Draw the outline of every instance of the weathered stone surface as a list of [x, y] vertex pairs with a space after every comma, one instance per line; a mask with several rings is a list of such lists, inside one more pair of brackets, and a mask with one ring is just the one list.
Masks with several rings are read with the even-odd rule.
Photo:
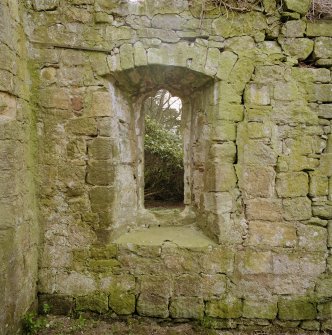
[[315, 57], [318, 58], [331, 58], [332, 56], [331, 45], [332, 47], [332, 38], [326, 37], [319, 37], [315, 39], [314, 54]]
[[283, 201], [283, 205], [284, 213], [283, 215], [285, 219], [290, 221], [293, 220], [307, 220], [311, 218], [312, 214], [311, 205], [311, 201], [306, 197], [298, 197], [296, 198], [284, 199]]
[[292, 56], [300, 60], [304, 60], [308, 58], [308, 56], [312, 53], [314, 46], [314, 42], [311, 40], [307, 38], [288, 38], [286, 39], [282, 39], [280, 42], [285, 52], [291, 56]]
[[236, 170], [239, 181], [239, 186], [243, 191], [246, 198], [253, 198], [257, 197], [264, 198], [268, 198], [273, 197], [275, 189], [275, 177], [276, 175], [274, 169], [271, 167], [263, 167], [255, 165], [242, 168], [243, 167], [237, 164]]
[[242, 274], [253, 274], [272, 273], [272, 261], [271, 252], [262, 252], [249, 250], [244, 252], [239, 252], [236, 256], [235, 262], [238, 269]]
[[243, 311], [243, 317], [246, 318], [270, 319], [274, 319], [276, 317], [278, 310], [277, 305], [277, 301], [272, 301], [250, 300], [246, 299], [244, 300]]
[[324, 196], [328, 195], [328, 188], [329, 184], [328, 177], [320, 174], [318, 173], [310, 173], [310, 190], [309, 194], [312, 196], [317, 197]]
[[307, 174], [303, 172], [299, 172], [297, 173], [286, 173], [278, 174], [276, 182], [276, 190], [279, 197], [289, 198], [294, 197], [306, 196], [309, 191], [309, 179]]
[[278, 305], [278, 315], [281, 320], [310, 320], [315, 318], [317, 313], [315, 306], [310, 300], [303, 298], [294, 299], [284, 298], [280, 298]]
[[90, 190], [89, 195], [90, 200], [91, 204], [91, 208], [93, 212], [98, 212], [108, 210], [106, 209], [111, 208], [115, 199], [115, 193], [114, 188], [110, 187], [95, 187]]
[[93, 159], [100, 160], [106, 160], [113, 159], [114, 161], [114, 156], [116, 156], [117, 152], [115, 145], [114, 140], [107, 138], [97, 137], [89, 143], [88, 148], [88, 152], [89, 156]]
[[231, 296], [227, 296], [225, 299], [219, 300], [212, 300], [207, 302], [205, 311], [206, 315], [210, 317], [227, 318], [237, 318], [242, 316], [242, 312], [243, 304], [241, 300], [237, 298]]
[[93, 294], [93, 295], [78, 297], [76, 299], [76, 309], [79, 311], [91, 311], [100, 313], [104, 313], [107, 312], [108, 308], [108, 300], [107, 295], [103, 294]]
[[303, 37], [307, 26], [305, 22], [302, 20], [293, 20], [286, 22], [282, 28], [282, 33], [287, 37], [292, 37], [290, 38], [299, 37]]
[[115, 180], [115, 170], [113, 161], [107, 160], [99, 160], [97, 161], [91, 161], [91, 162], [87, 169], [87, 177], [86, 179], [89, 184], [102, 186], [113, 185]]
[[139, 315], [153, 317], [167, 318], [169, 314], [168, 308], [168, 304], [169, 304], [168, 298], [157, 295], [158, 293], [157, 291], [155, 295], [152, 291], [151, 293], [141, 293], [138, 298], [137, 302], [137, 306], [136, 308]]
[[292, 11], [297, 12], [303, 15], [307, 13], [309, 9], [310, 4], [311, 4], [310, 0], [303, 0], [305, 1], [297, 0], [285, 0], [285, 5], [287, 9], [288, 10]]
[[246, 88], [244, 98], [245, 103], [249, 104], [258, 105], [269, 105], [270, 103], [270, 90], [269, 86], [261, 84], [251, 83]]
[[232, 164], [227, 164], [211, 164], [207, 167], [206, 178], [206, 185], [207, 191], [212, 191], [223, 192], [228, 191], [233, 189], [235, 185], [237, 180], [234, 168]]
[[332, 295], [332, 278], [331, 276], [320, 279], [317, 283], [316, 288], [316, 294], [318, 298], [330, 298]]
[[319, 20], [321, 21], [310, 22], [310, 20], [307, 24], [307, 28], [306, 32], [307, 36], [317, 36], [322, 37], [320, 36], [332, 37], [330, 22], [329, 21]]
[[294, 247], [297, 242], [297, 238], [296, 229], [293, 225], [283, 224], [285, 223], [253, 221], [249, 223], [249, 233], [248, 244], [252, 246], [260, 245], [271, 246], [290, 247]]
[[328, 320], [331, 318], [332, 312], [332, 301], [324, 303], [318, 305], [318, 318], [322, 320]]
[[276, 199], [265, 199], [260, 199], [247, 200], [247, 215], [249, 220], [255, 220], [276, 221], [280, 221], [282, 218], [282, 208], [281, 201]]
[[313, 226], [305, 225], [300, 225], [297, 230], [297, 234], [299, 239], [299, 247], [300, 247], [307, 250], [316, 251], [320, 251], [318, 250], [324, 251], [326, 250], [327, 232], [326, 228], [322, 227]]
[[179, 297], [172, 299], [172, 300], [170, 304], [170, 315], [172, 318], [191, 319], [202, 319], [204, 314], [204, 306], [203, 299], [192, 297]]

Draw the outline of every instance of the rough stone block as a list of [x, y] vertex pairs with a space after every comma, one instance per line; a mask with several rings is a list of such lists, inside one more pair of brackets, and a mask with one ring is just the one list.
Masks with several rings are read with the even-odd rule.
[[203, 274], [201, 275], [202, 285], [202, 290], [203, 298], [205, 299], [215, 297], [219, 297], [225, 293], [226, 293], [227, 278], [225, 275], [217, 274], [215, 275]]
[[305, 250], [316, 251], [324, 251], [326, 250], [327, 240], [327, 229], [323, 227], [312, 226], [306, 225], [300, 225], [297, 230], [297, 234], [299, 239], [299, 247], [305, 249]]
[[315, 57], [318, 58], [332, 58], [332, 38], [326, 37], [319, 37], [315, 39], [314, 54]]
[[259, 221], [251, 221], [249, 224], [249, 230], [248, 245], [254, 246], [259, 245], [269, 246], [276, 247], [292, 247], [296, 246], [297, 242], [297, 238], [296, 229], [293, 225], [282, 223], [275, 222], [275, 223]]
[[234, 267], [234, 250], [227, 248], [217, 247], [210, 250], [208, 250], [204, 255], [202, 263], [204, 271], [204, 273], [210, 274], [223, 273], [227, 274], [232, 272]]
[[134, 60], [135, 66], [143, 66], [147, 65], [147, 56], [146, 51], [143, 45], [144, 44], [140, 42], [136, 42], [134, 45]]
[[306, 38], [286, 38], [284, 39], [280, 39], [280, 42], [284, 51], [291, 56], [296, 58], [300, 60], [304, 60], [308, 58], [312, 52], [314, 48], [314, 43], [315, 42], [310, 39]]
[[309, 185], [309, 179], [307, 174], [303, 172], [299, 172], [297, 173], [284, 173], [278, 174], [276, 182], [276, 190], [279, 197], [287, 198], [305, 196], [308, 194], [309, 188], [308, 183]]
[[248, 250], [249, 251], [238, 252], [235, 259], [236, 265], [240, 273], [245, 274], [261, 274], [272, 273], [272, 257], [271, 252], [256, 251]]
[[87, 296], [77, 297], [76, 300], [76, 310], [81, 311], [90, 311], [100, 313], [106, 313], [108, 310], [108, 299], [107, 295], [103, 294], [96, 294], [98, 293]]
[[234, 162], [236, 158], [236, 146], [234, 142], [230, 141], [228, 142], [212, 144], [210, 149], [209, 152], [209, 158], [215, 162], [220, 164], [221, 163], [225, 162], [230, 163], [234, 163]]
[[245, 164], [260, 165], [275, 165], [277, 161], [277, 153], [269, 146], [262, 141], [258, 140], [247, 140], [243, 145], [243, 159]]
[[[168, 298], [157, 295], [156, 295], [152, 292], [148, 293], [141, 293], [138, 298], [137, 302], [137, 306], [136, 308], [139, 315], [151, 317], [167, 318], [169, 316], [169, 312], [168, 308], [169, 300]], [[158, 294], [158, 292], [155, 293]]]
[[298, 197], [296, 198], [284, 199], [283, 202], [283, 210], [284, 208], [283, 214], [285, 219], [289, 221], [296, 220], [307, 220], [311, 218], [312, 214], [311, 205], [311, 200], [306, 197]]
[[109, 92], [105, 91], [95, 91], [88, 94], [86, 96], [84, 102], [84, 114], [85, 116], [94, 117], [103, 117], [112, 116], [114, 115], [114, 111], [112, 109], [114, 102], [111, 101], [111, 95]]
[[217, 77], [221, 79], [222, 80], [226, 80], [228, 79], [232, 69], [237, 61], [238, 57], [235, 53], [228, 51], [224, 51], [220, 54], [219, 61], [219, 67], [217, 73]]
[[71, 101], [67, 90], [63, 88], [55, 88], [51, 87], [49, 88], [43, 89], [40, 93], [40, 98], [39, 103], [42, 107], [59, 109], [68, 110], [70, 107]]
[[112, 208], [115, 198], [115, 192], [114, 188], [110, 187], [93, 187], [89, 192], [89, 196], [91, 204], [91, 208], [93, 212], [104, 212]]
[[182, 296], [201, 297], [202, 295], [202, 280], [200, 276], [199, 275], [195, 275], [185, 274], [175, 278], [174, 285], [174, 295], [177, 296]]
[[234, 203], [233, 198], [231, 194], [227, 192], [207, 192], [209, 193], [204, 193], [204, 206], [206, 211], [211, 212], [217, 214], [230, 213], [234, 207]]
[[247, 212], [247, 216], [249, 220], [254, 220], [275, 221], [282, 221], [282, 211], [281, 200], [277, 199], [263, 199], [261, 198], [259, 199], [248, 200], [246, 206]]
[[199, 298], [191, 297], [179, 297], [172, 299], [170, 306], [170, 315], [172, 318], [191, 319], [202, 319], [204, 315], [204, 306], [203, 299]]
[[115, 159], [117, 154], [117, 149], [114, 140], [109, 138], [97, 137], [90, 142], [88, 146], [88, 153], [89, 157], [94, 159], [97, 160], [110, 160], [110, 159], [114, 161], [114, 157]]
[[332, 301], [330, 301], [320, 304], [318, 304], [318, 319], [323, 320], [327, 320], [331, 319], [332, 315]]
[[273, 301], [251, 300], [246, 299], [244, 300], [243, 311], [243, 317], [245, 318], [256, 319], [268, 319], [273, 320], [276, 316], [278, 311], [276, 298], [271, 300]]
[[331, 177], [332, 175], [332, 153], [328, 153], [324, 154], [321, 154], [320, 160], [319, 171], [323, 176]]
[[331, 26], [331, 25], [330, 21], [326, 20], [327, 21], [321, 20], [316, 20], [312, 22], [309, 21], [307, 24], [307, 28], [306, 35], [310, 37], [318, 36], [319, 37], [325, 36], [326, 37], [332, 37]]
[[253, 197], [266, 198], [273, 197], [275, 189], [275, 177], [276, 175], [274, 169], [271, 167], [253, 166], [249, 166], [243, 167], [237, 164], [236, 170], [239, 181], [239, 186], [242, 190], [246, 198], [255, 198]]
[[54, 10], [58, 7], [59, 3], [59, 0], [33, 0], [33, 4], [35, 9], [38, 11], [43, 11]]
[[87, 175], [86, 180], [88, 184], [102, 186], [113, 185], [115, 180], [115, 171], [114, 162], [110, 160], [101, 160], [99, 161], [90, 161], [87, 170]]
[[287, 37], [292, 37], [290, 38], [299, 37], [303, 37], [306, 29], [306, 23], [302, 20], [292, 20], [285, 23], [282, 28], [282, 33]]
[[316, 296], [319, 298], [331, 298], [332, 296], [332, 277], [330, 274], [330, 276], [323, 278], [319, 280], [318, 281], [316, 285]]
[[328, 228], [328, 237], [327, 246], [331, 248], [332, 248], [332, 220], [329, 220], [327, 230]]
[[327, 176], [321, 175], [320, 173], [312, 172], [314, 173], [310, 173], [310, 189], [309, 194], [314, 197], [328, 196], [329, 183], [329, 180]]
[[287, 10], [296, 12], [302, 15], [304, 15], [308, 12], [311, 2], [310, 0], [285, 0], [285, 6]]
[[275, 83], [274, 88], [274, 97], [276, 100], [287, 101], [298, 100], [300, 97], [299, 89], [298, 88], [296, 82], [292, 81], [293, 82], [279, 82]]
[[90, 259], [88, 265], [89, 269], [91, 272], [100, 273], [110, 273], [120, 266], [120, 264], [118, 260], [114, 259]]
[[75, 118], [77, 119], [73, 119], [69, 120], [65, 127], [66, 131], [73, 134], [80, 135], [93, 136], [97, 135], [97, 123], [95, 119], [91, 118]]
[[235, 123], [222, 121], [223, 122], [217, 121], [213, 127], [213, 134], [211, 139], [215, 141], [234, 141], [236, 138], [236, 125]]
[[319, 331], [320, 329], [320, 322], [318, 321], [303, 321], [301, 324], [301, 329], [312, 331]]
[[315, 305], [308, 299], [304, 298], [295, 298], [291, 299], [287, 298], [280, 298], [278, 304], [279, 311], [277, 316], [282, 320], [311, 320], [315, 319], [317, 314]]
[[225, 299], [217, 300], [212, 300], [207, 302], [205, 312], [208, 317], [229, 318], [238, 318], [242, 316], [242, 312], [243, 304], [241, 300], [237, 298], [231, 296], [227, 296]]
[[108, 244], [110, 245], [102, 246], [95, 246], [90, 249], [90, 257], [94, 259], [105, 259], [114, 258], [117, 254], [117, 245], [115, 244]]
[[121, 68], [124, 70], [126, 70], [134, 67], [134, 52], [132, 44], [122, 44], [120, 48], [120, 60]]
[[253, 105], [261, 105], [265, 106], [270, 104], [270, 87], [267, 85], [260, 84], [256, 83], [252, 83], [248, 84], [245, 90], [244, 97], [244, 101], [246, 104]]
[[250, 139], [255, 139], [266, 138], [270, 139], [272, 131], [271, 132], [271, 127], [270, 125], [259, 122], [249, 122], [247, 128], [248, 126], [248, 135]]
[[312, 207], [313, 213], [313, 215], [318, 217], [322, 219], [326, 219], [328, 220], [332, 219], [332, 205], [326, 204], [322, 205], [315, 205]]
[[308, 91], [308, 100], [313, 102], [317, 101], [322, 102], [332, 102], [332, 96], [331, 91], [332, 93], [332, 84], [313, 84]]
[[166, 297], [167, 298], [171, 296], [171, 291], [170, 280], [168, 277], [151, 275], [144, 275], [140, 277], [140, 291], [144, 294], [153, 294], [158, 295], [162, 297]]
[[207, 168], [205, 176], [206, 180], [206, 191], [226, 192], [234, 189], [237, 181], [234, 166], [231, 164], [223, 163], [225, 164], [216, 164], [210, 163]]

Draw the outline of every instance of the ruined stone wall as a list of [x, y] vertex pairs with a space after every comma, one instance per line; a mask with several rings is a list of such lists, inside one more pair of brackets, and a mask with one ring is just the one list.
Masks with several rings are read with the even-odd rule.
[[27, 48], [19, 1], [13, 0], [0, 2], [0, 274], [0, 334], [15, 334], [22, 317], [36, 300], [37, 266], [39, 233], [38, 232], [34, 194], [35, 187], [32, 176], [34, 172], [33, 151], [35, 147], [33, 139], [33, 120], [30, 102], [30, 79], [28, 71], [27, 54]]
[[[332, 213], [331, 62], [331, 21], [308, 22], [304, 17], [309, 1], [284, 1], [286, 7], [280, 9], [274, 0], [266, 0], [249, 12], [240, 13], [208, 6], [201, 16], [201, 1], [185, 1], [35, 0], [29, 3], [25, 19], [31, 54], [32, 93], [37, 105], [36, 123], [38, 142], [38, 201], [43, 237], [39, 275], [40, 304], [47, 301], [55, 313], [75, 310], [89, 310], [94, 312], [182, 319], [203, 319], [206, 325], [223, 328], [270, 326], [295, 327], [306, 329], [331, 329], [332, 297], [331, 256]], [[208, 244], [182, 243], [128, 243], [116, 239], [124, 232], [159, 223], [150, 212], [145, 211], [140, 200], [142, 170], [140, 166], [142, 148], [141, 105], [144, 96], [162, 87], [179, 94], [188, 110], [188, 154], [186, 210], [180, 220], [196, 224], [209, 240]]]

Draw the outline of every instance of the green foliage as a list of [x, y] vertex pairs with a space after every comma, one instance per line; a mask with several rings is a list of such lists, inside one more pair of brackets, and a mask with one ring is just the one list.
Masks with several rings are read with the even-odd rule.
[[146, 198], [150, 197], [161, 200], [179, 200], [183, 199], [183, 176], [184, 172], [183, 165], [183, 156], [182, 141], [180, 137], [171, 131], [164, 128], [156, 121], [146, 116], [145, 121], [145, 142], [144, 146], [145, 150], [145, 194]]
[[29, 335], [37, 334], [37, 332], [46, 326], [47, 322], [45, 318], [44, 317], [40, 317], [34, 312], [30, 312], [25, 315], [23, 319], [23, 330], [24, 334]]

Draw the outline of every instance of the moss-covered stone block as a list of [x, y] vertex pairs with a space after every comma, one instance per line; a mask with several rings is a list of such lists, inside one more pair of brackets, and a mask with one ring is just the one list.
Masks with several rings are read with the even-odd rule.
[[291, 38], [298, 37], [303, 37], [307, 26], [305, 21], [301, 20], [290, 20], [283, 25], [282, 29], [282, 33], [287, 37], [293, 37]]
[[289, 221], [296, 220], [307, 220], [311, 218], [312, 214], [311, 206], [311, 202], [309, 198], [305, 197], [295, 197], [297, 198], [293, 198], [283, 199], [283, 208], [284, 210], [283, 215], [285, 219]]
[[172, 298], [170, 305], [170, 315], [172, 318], [189, 319], [202, 319], [204, 315], [204, 304], [203, 299], [194, 297], [178, 297], [173, 299]]
[[112, 160], [116, 159], [117, 153], [115, 142], [113, 139], [102, 137], [98, 137], [89, 142], [88, 147], [88, 154], [90, 158], [97, 160]]
[[310, 331], [319, 331], [320, 329], [320, 322], [318, 321], [314, 321], [314, 320], [312, 321], [303, 321], [300, 326], [301, 328], [302, 329]]
[[91, 206], [92, 211], [95, 212], [104, 212], [112, 208], [114, 200], [115, 200], [115, 191], [113, 187], [107, 187], [99, 186], [93, 188], [89, 191], [89, 195]]
[[86, 180], [89, 184], [102, 186], [113, 185], [115, 178], [115, 171], [114, 162], [111, 160], [102, 160], [98, 161], [90, 161], [87, 170], [87, 176]]
[[224, 275], [220, 274], [212, 275], [207, 274], [203, 274], [201, 275], [202, 287], [202, 294], [204, 299], [207, 299], [215, 297], [222, 297], [220, 296], [226, 293], [227, 285], [227, 277]]
[[76, 310], [79, 311], [90, 311], [100, 313], [106, 313], [108, 310], [108, 296], [104, 294], [97, 293], [91, 295], [79, 297], [76, 298]]
[[110, 294], [109, 299], [109, 307], [118, 315], [130, 315], [134, 313], [135, 312], [135, 308], [136, 300], [135, 294], [121, 291], [122, 290], [115, 290]]
[[210, 163], [207, 167], [206, 176], [206, 180], [205, 182], [207, 191], [212, 191], [223, 192], [231, 190], [235, 187], [237, 180], [234, 167], [232, 164], [225, 163], [221, 164]]
[[253, 318], [260, 319], [268, 319], [272, 320], [276, 318], [277, 312], [278, 312], [277, 301], [276, 299], [271, 299], [271, 301], [267, 300], [252, 300], [246, 299], [244, 300], [243, 309], [243, 316], [244, 318], [255, 319]]
[[331, 26], [331, 22], [328, 20], [317, 20], [310, 22], [310, 20], [307, 24], [307, 28], [306, 32], [307, 36], [312, 37], [318, 36], [319, 37], [323, 37], [321, 36], [328, 37], [332, 37]]
[[327, 320], [331, 319], [332, 315], [332, 301], [328, 301], [321, 304], [318, 304], [317, 309], [318, 307], [318, 319], [323, 320]]
[[101, 246], [93, 246], [90, 250], [90, 252], [91, 258], [96, 259], [108, 259], [116, 257], [117, 253], [117, 245], [115, 244], [109, 244], [111, 245]]
[[315, 57], [318, 58], [332, 58], [332, 38], [328, 37], [319, 37], [315, 39], [314, 54]]
[[114, 259], [91, 259], [89, 262], [89, 268], [92, 272], [101, 273], [109, 273], [113, 271], [120, 266], [120, 264], [118, 260]]
[[326, 204], [314, 205], [312, 208], [313, 215], [323, 219], [331, 220], [332, 218], [332, 205], [327, 203]]
[[310, 172], [310, 190], [309, 194], [314, 197], [317, 197], [324, 196], [328, 195], [329, 184], [329, 180], [328, 177], [316, 172], [312, 172], [311, 174]]
[[279, 197], [290, 198], [295, 197], [306, 196], [309, 191], [309, 179], [307, 174], [303, 172], [298, 172], [296, 173], [284, 173], [278, 174], [276, 182], [276, 190]]
[[69, 120], [65, 127], [66, 131], [73, 134], [78, 135], [94, 136], [97, 135], [97, 123], [95, 119], [82, 117], [83, 118], [78, 118]]
[[311, 2], [310, 0], [285, 0], [285, 2], [284, 3], [287, 10], [296, 12], [302, 15], [304, 15], [308, 12]]
[[243, 303], [242, 300], [231, 296], [228, 296], [224, 299], [218, 300], [211, 300], [206, 303], [206, 306], [205, 313], [208, 317], [227, 318], [238, 318], [242, 316]]
[[282, 320], [311, 320], [315, 319], [317, 315], [316, 306], [309, 299], [305, 298], [284, 298], [280, 297], [278, 304], [278, 317]]
[[153, 291], [149, 293], [141, 293], [138, 298], [136, 310], [139, 315], [152, 317], [167, 318], [169, 315], [168, 304], [169, 306], [169, 299], [165, 297], [158, 295], [158, 292], [154, 292], [157, 293], [155, 295]]
[[332, 296], [332, 276], [328, 276], [319, 280], [318, 281], [316, 285], [316, 296], [319, 298], [331, 298]]

